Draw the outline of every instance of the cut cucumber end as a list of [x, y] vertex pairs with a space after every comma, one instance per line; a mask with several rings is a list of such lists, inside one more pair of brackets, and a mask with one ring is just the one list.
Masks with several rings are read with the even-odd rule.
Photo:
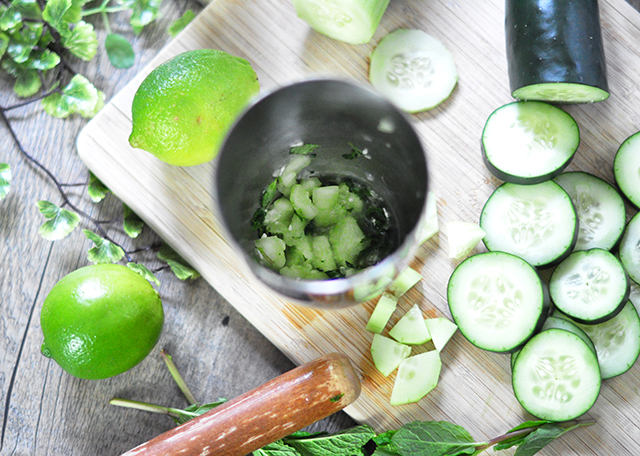
[[592, 103], [606, 100], [610, 96], [609, 92], [597, 87], [577, 83], [563, 82], [545, 82], [547, 83], [534, 84], [515, 89], [512, 93], [513, 98], [520, 100], [527, 100], [548, 102], [561, 103]]
[[371, 315], [365, 328], [367, 330], [374, 333], [381, 333], [384, 329], [390, 318], [397, 306], [398, 298], [388, 293], [383, 293], [376, 305]]
[[441, 352], [445, 346], [458, 329], [457, 325], [446, 318], [441, 317], [437, 318], [431, 318], [424, 320], [428, 329], [435, 347], [438, 352]]
[[425, 322], [422, 312], [417, 304], [414, 304], [409, 311], [408, 310], [389, 332], [389, 335], [399, 342], [404, 344], [413, 345], [419, 345], [427, 342], [432, 339]]
[[388, 292], [399, 298], [405, 294], [408, 290], [415, 286], [418, 282], [422, 280], [422, 275], [417, 271], [411, 268], [407, 268], [402, 272], [401, 272], [395, 280], [389, 285]]
[[442, 364], [438, 351], [434, 350], [409, 357], [405, 359], [400, 363], [397, 375], [391, 395], [390, 404], [394, 406], [418, 402], [437, 386]]

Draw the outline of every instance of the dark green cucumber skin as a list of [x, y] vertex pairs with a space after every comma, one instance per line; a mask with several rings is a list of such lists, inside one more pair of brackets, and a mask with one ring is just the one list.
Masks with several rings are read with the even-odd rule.
[[506, 0], [506, 46], [510, 87], [512, 93], [517, 89], [534, 84], [563, 82], [588, 85], [609, 92], [604, 49], [602, 38], [598, 4], [598, 0]]

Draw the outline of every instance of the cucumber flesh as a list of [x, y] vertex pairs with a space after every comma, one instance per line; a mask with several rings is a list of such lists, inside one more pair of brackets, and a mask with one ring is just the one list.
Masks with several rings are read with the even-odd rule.
[[427, 197], [425, 215], [425, 221], [419, 236], [419, 243], [422, 244], [439, 232], [439, 226], [437, 208], [437, 197], [433, 191], [428, 191]]
[[387, 291], [392, 294], [397, 298], [399, 298], [405, 294], [408, 290], [415, 286], [418, 282], [422, 280], [422, 275], [417, 271], [411, 268], [407, 268], [398, 275], [398, 276], [388, 287]]
[[393, 327], [389, 332], [389, 335], [399, 342], [404, 344], [415, 345], [423, 344], [431, 340], [431, 336], [426, 325], [422, 312], [417, 304], [414, 304]]
[[529, 102], [513, 102], [496, 109], [489, 117], [482, 132], [482, 149], [484, 161], [487, 167], [498, 179], [515, 184], [530, 185], [546, 181], [558, 175], [568, 166], [578, 147], [580, 140], [579, 128], [572, 116], [555, 106], [541, 102], [533, 101]]
[[605, 100], [609, 97], [610, 93], [597, 87], [582, 84], [561, 82], [550, 82], [548, 83], [540, 83], [522, 87], [513, 91], [512, 96], [519, 100], [533, 100], [549, 102], [566, 103], [586, 103], [597, 102]]
[[397, 306], [398, 298], [388, 293], [383, 293], [376, 305], [371, 315], [365, 328], [367, 330], [374, 333], [381, 333], [384, 329], [390, 318]]
[[623, 194], [636, 208], [640, 208], [640, 131], [626, 139], [619, 148], [614, 159], [614, 177], [618, 186]]
[[425, 320], [425, 323], [428, 329], [435, 347], [438, 352], [441, 352], [444, 347], [455, 333], [458, 329], [457, 325], [446, 318], [438, 317], [440, 318], [430, 318]]
[[383, 376], [387, 377], [399, 366], [401, 362], [409, 356], [411, 352], [411, 347], [397, 342], [394, 340], [379, 334], [374, 334], [370, 350], [375, 367]]
[[640, 212], [631, 219], [625, 228], [625, 230], [619, 246], [619, 257], [626, 271], [634, 282], [640, 283], [640, 249], [637, 248], [640, 243]]
[[438, 351], [434, 350], [408, 357], [401, 362], [398, 371], [394, 384], [390, 401], [390, 405], [400, 405], [417, 402], [429, 393], [436, 386], [438, 382], [442, 364]]
[[578, 324], [571, 321], [565, 316], [558, 312], [554, 312], [553, 316], [549, 316], [543, 325], [541, 331], [544, 331], [550, 329], [562, 329], [574, 333], [584, 341], [595, 354], [596, 352], [596, 348], [593, 342], [586, 332], [582, 330]]
[[420, 30], [399, 29], [384, 37], [374, 50], [370, 58], [369, 80], [374, 87], [402, 110], [413, 113], [431, 109], [437, 106], [449, 97], [457, 83], [458, 77], [456, 66], [450, 51], [437, 39]]
[[476, 223], [455, 221], [447, 223], [447, 236], [449, 248], [449, 258], [454, 259], [461, 259], [467, 256], [479, 242], [481, 240], [485, 237], [486, 233]]

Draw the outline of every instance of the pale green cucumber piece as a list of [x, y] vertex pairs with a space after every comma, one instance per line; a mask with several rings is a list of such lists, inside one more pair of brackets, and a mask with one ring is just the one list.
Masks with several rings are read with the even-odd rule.
[[285, 188], [291, 188], [296, 182], [298, 173], [312, 162], [312, 157], [305, 155], [291, 155], [281, 172], [279, 183]]
[[370, 350], [375, 367], [382, 375], [386, 377], [392, 373], [399, 366], [402, 361], [410, 355], [411, 351], [411, 347], [397, 342], [387, 337], [378, 334], [374, 334]]
[[287, 266], [280, 269], [279, 272], [283, 276], [308, 280], [324, 280], [329, 278], [325, 273], [314, 268], [308, 262], [303, 264]]
[[306, 235], [299, 238], [292, 239], [292, 248], [294, 247], [301, 251], [307, 261], [312, 261], [314, 256], [313, 252], [312, 241], [311, 237]]
[[387, 291], [392, 294], [398, 298], [405, 294], [406, 292], [418, 283], [422, 279], [422, 275], [417, 271], [411, 268], [407, 268], [402, 272], [398, 276], [389, 286]]
[[381, 333], [384, 329], [390, 318], [397, 306], [398, 298], [388, 293], [383, 293], [376, 305], [369, 319], [365, 329], [374, 333]]
[[314, 267], [322, 271], [331, 271], [337, 269], [337, 264], [332, 252], [331, 246], [329, 239], [326, 235], [313, 236], [311, 241], [313, 254], [312, 263]]
[[316, 177], [310, 177], [302, 179], [299, 182], [302, 187], [311, 192], [314, 188], [320, 187], [322, 185], [320, 180]]
[[390, 401], [390, 405], [400, 405], [417, 402], [434, 389], [438, 382], [442, 365], [438, 350], [433, 350], [424, 353], [408, 357], [400, 363], [397, 375], [394, 384]]
[[454, 259], [461, 259], [467, 256], [479, 242], [481, 240], [485, 237], [486, 233], [479, 225], [471, 222], [454, 221], [447, 224], [447, 234], [449, 249], [449, 258]]
[[437, 208], [437, 197], [433, 191], [429, 191], [427, 195], [425, 218], [424, 223], [419, 236], [419, 243], [422, 244], [439, 232], [439, 226]]
[[298, 17], [303, 20], [312, 28], [318, 32], [334, 39], [352, 44], [363, 44], [370, 41], [389, 3], [389, 0], [293, 0], [293, 5]]
[[267, 231], [271, 234], [284, 234], [288, 229], [294, 214], [294, 208], [290, 201], [285, 197], [281, 197], [273, 202], [265, 214], [264, 224]]
[[640, 250], [637, 245], [640, 245], [640, 212], [637, 212], [626, 225], [619, 247], [619, 258], [630, 278], [636, 283], [640, 283]]
[[286, 245], [278, 236], [266, 236], [255, 240], [255, 246], [259, 254], [260, 261], [267, 266], [275, 269], [279, 269], [285, 266], [286, 260], [285, 251]]
[[626, 139], [620, 146], [615, 156], [613, 164], [615, 180], [620, 190], [625, 196], [636, 208], [640, 208], [640, 132], [637, 132]]
[[314, 219], [315, 225], [320, 228], [332, 226], [347, 216], [347, 209], [341, 203], [341, 197], [338, 185], [332, 185], [313, 188], [312, 193], [312, 201], [318, 212]]
[[431, 340], [431, 336], [425, 322], [422, 312], [417, 304], [414, 304], [393, 327], [388, 334], [399, 342], [404, 344], [415, 345], [423, 344]]
[[355, 193], [351, 192], [347, 184], [341, 183], [339, 186], [339, 190], [341, 203], [347, 210], [354, 214], [356, 214], [362, 211], [364, 207], [364, 204], [361, 198]]
[[441, 317], [426, 319], [425, 323], [429, 332], [435, 347], [438, 352], [441, 351], [458, 329], [457, 325], [446, 318]]
[[458, 77], [456, 66], [451, 53], [439, 40], [420, 30], [398, 29], [384, 37], [374, 50], [370, 58], [369, 80], [374, 87], [402, 110], [412, 113], [434, 108], [449, 97], [457, 83]]
[[354, 217], [346, 216], [330, 229], [329, 234], [329, 238], [333, 251], [334, 257], [338, 264], [345, 265], [348, 263], [354, 265], [360, 252], [367, 246], [367, 239]]
[[[283, 240], [287, 246], [292, 246], [296, 245], [297, 241], [305, 236], [305, 229], [307, 222], [301, 219], [297, 214], [293, 214], [291, 218], [290, 222], [282, 232]], [[292, 208], [293, 211], [293, 205]]]
[[306, 220], [311, 220], [317, 215], [318, 209], [313, 204], [310, 197], [310, 192], [297, 183], [291, 187], [290, 199], [296, 213], [302, 218]]
[[595, 354], [597, 352], [593, 342], [586, 332], [581, 329], [578, 325], [571, 321], [567, 317], [556, 311], [554, 315], [548, 317], [542, 327], [541, 331], [552, 329], [562, 329], [574, 333], [584, 341]]

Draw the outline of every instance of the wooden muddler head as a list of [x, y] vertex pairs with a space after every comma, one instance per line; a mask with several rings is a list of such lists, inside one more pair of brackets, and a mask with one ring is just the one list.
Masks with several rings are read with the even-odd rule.
[[127, 452], [122, 456], [188, 456], [193, 455], [244, 456], [268, 444], [284, 437], [342, 409], [356, 400], [361, 390], [359, 379], [347, 357], [337, 353], [331, 353], [294, 369], [262, 385]]

